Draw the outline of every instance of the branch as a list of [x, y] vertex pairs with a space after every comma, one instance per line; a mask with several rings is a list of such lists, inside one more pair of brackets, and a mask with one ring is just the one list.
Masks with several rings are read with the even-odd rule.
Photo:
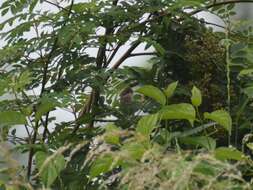
[[110, 56], [106, 62], [105, 67], [107, 67], [111, 62], [117, 53], [120, 48], [122, 44], [120, 42], [116, 47], [113, 52]]
[[199, 20], [200, 23], [205, 23], [203, 24], [215, 26], [223, 29], [226, 29], [226, 27], [218, 24], [209, 22], [204, 20]]
[[[47, 81], [48, 66], [49, 66], [51, 59], [53, 56], [54, 51], [57, 49], [58, 37], [57, 35], [56, 37], [51, 50], [48, 55], [47, 60], [44, 64], [45, 64], [43, 70], [42, 85], [40, 95], [41, 98], [45, 90], [45, 88]], [[31, 147], [29, 153], [27, 169], [27, 175], [28, 179], [30, 178], [32, 169], [32, 162], [34, 153], [34, 149], [35, 148]], [[39, 125], [39, 121], [37, 121], [35, 125], [33, 137], [30, 143], [30, 145], [32, 145], [36, 143], [37, 136]], [[74, 2], [74, 0], [72, 0], [71, 3], [70, 8], [65, 10], [69, 11], [68, 12], [67, 18], [64, 23], [63, 26], [64, 27], [69, 19]], [[48, 130], [47, 128], [48, 122], [49, 112], [46, 114], [45, 127], [43, 134], [43, 139], [44, 137], [44, 136]], [[52, 3], [46, 0], [43, 0], [46, 2], [52, 4]], [[56, 5], [58, 4], [53, 4]]]
[[140, 53], [132, 53], [128, 56], [130, 57], [141, 56], [150, 56], [159, 55], [155, 52], [144, 52]]
[[138, 41], [134, 43], [125, 53], [112, 67], [112, 70], [114, 70], [118, 68], [131, 54], [137, 47], [141, 42]]
[[[52, 5], [57, 7], [58, 8], [67, 12], [70, 12], [68, 11], [72, 9], [68, 9], [59, 5], [59, 4], [54, 3], [48, 0], [42, 0], [45, 2]], [[72, 14], [76, 14], [75, 13], [71, 11]]]

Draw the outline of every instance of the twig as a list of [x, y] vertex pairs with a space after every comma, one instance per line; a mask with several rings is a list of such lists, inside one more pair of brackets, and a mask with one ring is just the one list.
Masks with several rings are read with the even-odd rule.
[[132, 53], [129, 55], [130, 57], [141, 56], [153, 56], [158, 54], [155, 52], [143, 52], [141, 53]]
[[[58, 8], [68, 12], [70, 11], [71, 12], [71, 14], [76, 14], [75, 12], [72, 11], [72, 8], [71, 9], [67, 9], [67, 8], [63, 7], [58, 4], [52, 2], [48, 0], [43, 0], [45, 2], [54, 6], [56, 6]], [[71, 11], [70, 11], [71, 10]]]
[[[48, 55], [47, 60], [45, 63], [43, 70], [42, 86], [41, 88], [40, 96], [41, 98], [44, 93], [47, 81], [47, 79], [48, 67], [54, 52], [57, 48], [58, 38], [58, 36], [56, 36], [51, 50]], [[34, 150], [32, 146], [29, 153], [27, 175], [28, 179], [30, 178], [32, 166], [32, 161], [34, 153]], [[37, 135], [39, 124], [38, 120], [35, 125], [35, 127], [32, 141], [30, 143], [31, 145], [35, 144], [37, 137]], [[47, 128], [48, 124], [49, 111], [46, 115], [46, 119], [44, 125], [45, 129], [43, 133], [43, 137], [45, 138], [46, 133], [48, 130]], [[74, 5], [74, 0], [72, 0], [71, 3], [70, 8], [66, 10], [68, 10], [68, 18], [63, 25], [63, 27], [64, 27], [69, 19], [70, 15], [72, 11], [73, 3]], [[46, 2], [51, 3], [50, 1], [44, 0]]]

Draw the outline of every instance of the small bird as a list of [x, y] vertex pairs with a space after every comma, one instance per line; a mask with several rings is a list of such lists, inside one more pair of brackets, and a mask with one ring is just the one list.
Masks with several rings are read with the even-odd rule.
[[128, 88], [124, 89], [120, 94], [120, 103], [123, 105], [128, 105], [132, 103], [133, 91], [129, 86]]

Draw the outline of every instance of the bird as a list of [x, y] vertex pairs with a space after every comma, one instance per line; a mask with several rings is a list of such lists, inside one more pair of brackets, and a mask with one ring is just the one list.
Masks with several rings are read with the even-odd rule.
[[128, 105], [132, 103], [133, 91], [130, 87], [128, 87], [124, 89], [120, 94], [120, 103], [123, 105]]

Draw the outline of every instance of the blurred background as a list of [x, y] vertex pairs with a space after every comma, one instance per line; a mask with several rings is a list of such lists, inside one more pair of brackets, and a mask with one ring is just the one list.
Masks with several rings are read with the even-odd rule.
[[[241, 3], [236, 6], [235, 10], [238, 14], [232, 19], [237, 20], [253, 20], [253, 3]], [[220, 19], [216, 16], [207, 12], [202, 12], [197, 15], [195, 15], [199, 18], [203, 18], [208, 22], [220, 25], [224, 25], [224, 24], [221, 19]], [[58, 122], [61, 121], [69, 121], [73, 119], [74, 119], [73, 115], [63, 110], [59, 109], [51, 113], [53, 115], [50, 115], [56, 117]], [[130, 66], [133, 65], [142, 66], [146, 64], [150, 58], [150, 56], [145, 56], [147, 57], [137, 57], [131, 58], [126, 61], [124, 65]], [[48, 11], [58, 11], [57, 7], [45, 2], [39, 7], [37, 7], [37, 10]], [[18, 153], [14, 152], [13, 154], [16, 160], [17, 159], [21, 164], [26, 165], [27, 155], [22, 155]], [[21, 126], [14, 126], [17, 131], [16, 135], [19, 137], [25, 137], [26, 135], [25, 129]], [[94, 49], [90, 49], [88, 52], [91, 56], [95, 56], [98, 50]], [[9, 17], [13, 16], [11, 15], [7, 15], [3, 17], [0, 17], [0, 23], [2, 22]], [[1, 95], [0, 100], [11, 98], [11, 95], [6, 94], [8, 95], [2, 96]], [[5, 143], [0, 144], [0, 146], [7, 146], [12, 147], [14, 146], [10, 143], [5, 142]], [[35, 32], [26, 33], [26, 37], [31, 37], [35, 35], [35, 33]], [[0, 48], [4, 46], [6, 44], [4, 41], [0, 39]], [[137, 48], [136, 52], [141, 51], [139, 52], [143, 52], [143, 48], [144, 46]], [[221, 28], [210, 26], [213, 27], [215, 31], [222, 30]], [[119, 53], [118, 58], [124, 51], [124, 46], [121, 51]], [[62, 6], [66, 6], [68, 4], [64, 3], [59, 4]], [[4, 31], [0, 31], [0, 33], [8, 30], [11, 28], [5, 28]], [[76, 2], [84, 2], [84, 0], [76, 0]], [[3, 0], [0, 1], [0, 6], [5, 1]], [[55, 0], [51, 0], [51, 2], [56, 3], [58, 2]], [[18, 23], [14, 23], [14, 27], [19, 24]], [[53, 128], [53, 124], [51, 124], [52, 129]], [[126, 45], [125, 49], [128, 46]], [[40, 89], [38, 89], [39, 93]], [[117, 58], [116, 56], [115, 61]]]

